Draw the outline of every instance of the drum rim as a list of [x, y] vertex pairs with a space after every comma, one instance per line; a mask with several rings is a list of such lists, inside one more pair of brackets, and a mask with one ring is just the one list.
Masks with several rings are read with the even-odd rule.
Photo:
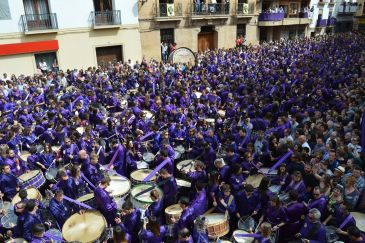
[[20, 179], [22, 179], [22, 176], [28, 174], [33, 173], [35, 171], [37, 172], [34, 176], [29, 178], [28, 180], [24, 181], [25, 182], [26, 182], [34, 178], [39, 174], [43, 174], [42, 175], [44, 174], [40, 171], [42, 170], [30, 170], [29, 172], [23, 174], [18, 177]]
[[[76, 199], [76, 201], [81, 202], [86, 202], [94, 198], [95, 198], [94, 192], [90, 193], [88, 193]], [[84, 197], [88, 196], [91, 195], [93, 196], [91, 197], [86, 200], [81, 201], [80, 199]]]
[[[39, 201], [43, 201], [43, 197], [39, 190], [37, 190], [39, 189], [33, 186], [29, 186], [31, 187], [28, 187], [24, 190], [26, 190], [28, 194], [28, 190], [33, 189], [36, 191], [37, 195], [38, 197], [39, 195]], [[9, 202], [13, 205], [14, 205], [20, 202], [21, 200], [19, 196], [19, 191], [13, 198], [11, 202]], [[14, 202], [16, 201], [14, 201], [17, 196], [18, 196], [19, 201]], [[36, 200], [38, 200], [37, 197]]]
[[[104, 223], [104, 228], [100, 235], [98, 236], [99, 237], [90, 241], [84, 243], [92, 243], [94, 242], [102, 236], [105, 231], [105, 230], [107, 227], [107, 223], [105, 218], [102, 213], [97, 210], [88, 210], [84, 213], [92, 213], [96, 214], [102, 218]], [[72, 217], [76, 217], [81, 215], [78, 213], [76, 213], [72, 215], [65, 221], [65, 223], [62, 228], [62, 231], [61, 231], [63, 239], [65, 239], [67, 241], [71, 241], [70, 239], [66, 239], [66, 237], [64, 235], [65, 228], [67, 221], [69, 221]]]
[[[130, 175], [131, 180], [138, 181], [138, 182], [142, 182], [144, 180], [140, 180], [133, 178], [133, 174], [136, 172], [146, 170], [150, 171], [149, 172], [148, 174], [152, 172], [154, 170], [148, 169], [138, 169], [133, 171], [132, 171]], [[155, 175], [149, 180], [147, 181], [153, 181], [157, 179], [156, 175]]]
[[167, 207], [166, 207], [164, 211], [165, 211], [165, 214], [173, 215], [177, 215], [175, 214], [177, 213], [173, 214], [166, 211], [171, 207], [173, 207], [177, 205], [179, 206], [181, 210], [180, 214], [181, 214], [183, 210], [179, 205], [180, 204], [174, 204], [172, 205], [171, 205]]
[[[228, 222], [228, 220], [225, 216], [224, 214], [216, 213], [213, 213], [209, 214], [205, 215], [205, 216], [208, 221], [207, 227], [218, 225], [224, 222]], [[210, 215], [219, 215], [223, 216], [222, 220], [223, 218], [224, 220], [214, 223], [209, 224], [209, 221], [207, 217]]]
[[126, 182], [128, 182], [129, 189], [124, 193], [120, 194], [115, 194], [115, 192], [111, 193], [111, 196], [114, 197], [119, 197], [129, 194], [131, 190], [131, 185], [132, 185], [130, 180], [127, 177], [115, 175], [114, 176], [110, 176], [111, 182], [113, 179], [111, 178], [121, 178], [125, 179]]
[[[136, 202], [151, 204], [152, 202], [143, 201], [143, 200], [135, 198], [133, 194], [132, 194], [134, 189], [137, 188], [147, 186], [149, 186], [144, 189], [146, 189], [152, 185], [148, 184], [140, 184], [138, 185], [137, 185], [131, 188], [130, 193], [131, 196], [133, 200], [138, 201]], [[153, 189], [158, 189], [160, 194], [160, 198], [162, 199], [164, 195], [163, 192], [163, 190], [159, 187], [157, 186]]]

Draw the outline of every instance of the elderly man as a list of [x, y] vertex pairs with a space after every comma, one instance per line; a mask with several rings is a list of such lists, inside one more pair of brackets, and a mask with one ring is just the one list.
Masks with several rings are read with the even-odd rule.
[[326, 232], [325, 228], [320, 221], [321, 215], [320, 211], [318, 209], [314, 208], [310, 210], [299, 233], [296, 234], [296, 237], [302, 240], [303, 243], [321, 243], [326, 242]]

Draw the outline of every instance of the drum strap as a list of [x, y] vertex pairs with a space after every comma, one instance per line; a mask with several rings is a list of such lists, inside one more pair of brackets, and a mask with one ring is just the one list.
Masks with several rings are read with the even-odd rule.
[[227, 205], [227, 207], [230, 206], [234, 198], [233, 195], [230, 195]]
[[352, 219], [352, 215], [350, 213], [341, 224], [339, 227], [339, 229], [341, 229], [346, 226], [347, 223]]

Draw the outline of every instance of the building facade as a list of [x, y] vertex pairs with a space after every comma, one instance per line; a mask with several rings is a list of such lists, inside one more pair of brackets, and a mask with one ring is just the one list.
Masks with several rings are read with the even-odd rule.
[[238, 0], [205, 1], [195, 0], [141, 0], [139, 8], [139, 14], [141, 41], [143, 52], [146, 58], [161, 59], [161, 42], [170, 44], [176, 43], [178, 47], [187, 47], [196, 52], [205, 50], [207, 48], [211, 49], [218, 48], [229, 48], [234, 47], [237, 36], [245, 36], [247, 43], [258, 43], [259, 37], [259, 33], [257, 27], [259, 8], [259, 1], [253, 0], [244, 1]]
[[354, 25], [354, 29], [358, 30], [360, 32], [365, 33], [365, 5], [364, 7], [365, 1], [363, 0], [359, 0], [358, 3], [358, 7], [357, 11], [355, 15]]
[[52, 67], [53, 63], [58, 63], [59, 67], [64, 70], [74, 68], [87, 68], [91, 66], [106, 65], [109, 61], [140, 60], [142, 56], [138, 18], [138, 0], [81, 0], [82, 4], [73, 0], [0, 0], [0, 72], [19, 74], [33, 74], [39, 66], [40, 60], [44, 59], [48, 67]]

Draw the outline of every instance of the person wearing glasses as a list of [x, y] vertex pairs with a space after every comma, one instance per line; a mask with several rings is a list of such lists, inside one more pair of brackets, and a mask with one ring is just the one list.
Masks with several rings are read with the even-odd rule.
[[307, 205], [309, 209], [316, 208], [320, 211], [322, 215], [325, 213], [326, 206], [327, 202], [326, 199], [322, 193], [320, 188], [318, 186], [313, 189], [312, 197], [313, 198], [309, 200], [308, 205]]
[[308, 214], [305, 220], [303, 225], [300, 230], [295, 236], [297, 238], [301, 239], [303, 243], [317, 243], [326, 242], [326, 230], [323, 224], [320, 222], [321, 214], [319, 210], [315, 208], [311, 209], [310, 209]]

